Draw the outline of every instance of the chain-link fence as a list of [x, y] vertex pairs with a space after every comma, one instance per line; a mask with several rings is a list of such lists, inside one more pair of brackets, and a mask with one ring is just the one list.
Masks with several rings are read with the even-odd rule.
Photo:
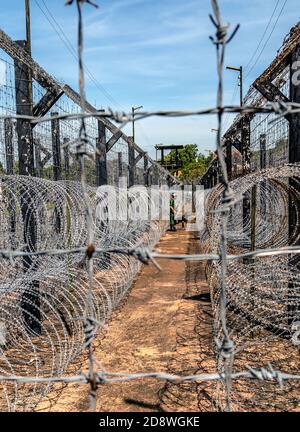
[[[216, 108], [196, 111], [138, 113], [135, 121], [151, 116], [218, 115], [218, 125], [216, 157], [202, 181], [206, 187], [215, 187], [206, 194], [206, 224], [202, 238], [203, 255], [165, 256], [150, 251], [166, 228], [165, 220], [112, 220], [108, 216], [110, 208], [105, 191], [99, 192], [94, 186], [117, 185], [120, 177], [125, 176], [129, 185], [174, 184], [176, 180], [153, 161], [112, 122], [127, 123], [131, 115], [109, 111], [100, 112], [86, 102], [84, 87], [82, 6], [90, 1], [76, 0], [78, 13], [78, 46], [80, 95], [51, 77], [31, 59], [24, 46], [15, 43], [1, 31], [0, 47], [15, 60], [5, 60], [6, 82], [0, 89], [1, 109], [1, 179], [0, 210], [1, 224], [0, 273], [1, 295], [0, 324], [0, 366], [1, 410], [32, 410], [49, 391], [53, 383], [75, 382], [90, 385], [91, 410], [95, 408], [98, 387], [113, 382], [151, 378], [177, 382], [188, 381], [211, 381], [217, 384], [209, 388], [219, 410], [299, 409], [298, 387], [300, 367], [298, 357], [297, 324], [300, 320], [298, 270], [299, 238], [299, 165], [281, 165], [288, 158], [291, 163], [291, 147], [296, 145], [294, 120], [299, 118], [300, 107], [298, 99], [257, 103], [255, 91], [243, 107], [223, 107], [223, 67], [226, 47], [238, 31], [238, 25], [230, 36], [222, 21], [217, 1], [212, 0], [213, 14], [211, 18], [217, 34], [212, 39], [217, 51], [218, 90]], [[158, 372], [134, 374], [103, 371], [93, 357], [93, 346], [96, 335], [127, 291], [141, 264], [158, 258], [206, 261], [212, 302], [216, 359], [216, 373], [200, 373], [196, 376], [176, 376]], [[223, 114], [227, 112], [241, 113], [222, 140], [221, 134]], [[87, 374], [79, 373], [72, 362], [83, 351], [88, 352], [89, 370]], [[149, 202], [148, 191], [140, 193], [141, 202]], [[233, 147], [239, 154], [234, 165], [232, 156]], [[129, 202], [120, 200], [119, 206], [125, 208]], [[279, 88], [287, 93], [286, 83]], [[289, 129], [283, 116], [289, 119]]]

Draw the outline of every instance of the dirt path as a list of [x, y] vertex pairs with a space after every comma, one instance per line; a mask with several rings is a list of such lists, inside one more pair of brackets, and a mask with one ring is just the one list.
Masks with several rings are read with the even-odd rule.
[[[211, 326], [210, 307], [202, 265], [181, 261], [161, 260], [162, 272], [157, 271], [153, 266], [144, 266], [136, 279], [128, 297], [118, 311], [114, 313], [105, 332], [99, 335], [95, 352], [96, 360], [109, 372], [144, 372], [161, 371], [182, 374], [196, 373], [200, 367], [209, 371], [211, 366], [210, 362]], [[101, 386], [97, 393], [97, 411], [131, 411], [192, 411], [212, 408], [212, 401], [205, 396], [206, 390], [194, 384], [173, 385], [152, 379]], [[51, 411], [89, 411], [88, 387], [74, 384], [66, 387], [55, 404], [51, 407]], [[156, 249], [164, 253], [196, 253], [199, 241], [194, 234], [179, 229], [176, 233], [167, 233], [162, 239]]]

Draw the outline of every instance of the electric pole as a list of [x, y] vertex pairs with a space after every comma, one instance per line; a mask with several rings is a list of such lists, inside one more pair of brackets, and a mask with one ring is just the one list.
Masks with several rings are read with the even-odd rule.
[[244, 67], [240, 66], [240, 81], [239, 79], [240, 85], [240, 105], [242, 108], [243, 104], [243, 68]]
[[[227, 69], [239, 72], [239, 76], [240, 96], [240, 107], [244, 106], [243, 105], [243, 68], [242, 66], [238, 67], [231, 66], [227, 66], [226, 69]], [[242, 158], [243, 172], [244, 174], [246, 170], [245, 163], [245, 145], [244, 140], [245, 142], [244, 135], [244, 117], [242, 111], [241, 114], [241, 150]]]
[[25, 5], [26, 23], [26, 35], [27, 49], [30, 55], [31, 55], [31, 28], [30, 9], [30, 0], [25, 0]]
[[242, 108], [243, 102], [243, 67], [241, 66], [239, 67], [227, 66], [226, 69], [235, 71], [239, 72], [239, 78], [240, 96], [240, 105]]
[[[245, 137], [244, 126], [245, 122], [243, 113], [241, 111], [241, 128], [240, 126], [241, 134], [241, 144], [242, 166], [242, 172], [244, 176], [247, 171], [246, 166], [247, 150], [245, 147]], [[251, 203], [248, 197], [244, 196], [243, 201], [243, 229], [245, 233], [247, 229], [247, 223], [250, 213]], [[243, 105], [243, 67], [241, 66], [239, 67], [227, 66], [227, 69], [239, 72], [240, 99], [240, 107], [244, 106]], [[253, 190], [252, 193], [253, 195]]]
[[[26, 49], [30, 55], [31, 56], [31, 26], [30, 5], [30, 0], [25, 0], [25, 9], [26, 29]], [[32, 79], [32, 72], [28, 67], [28, 77], [29, 101], [31, 105], [31, 109], [33, 109], [33, 100]]]

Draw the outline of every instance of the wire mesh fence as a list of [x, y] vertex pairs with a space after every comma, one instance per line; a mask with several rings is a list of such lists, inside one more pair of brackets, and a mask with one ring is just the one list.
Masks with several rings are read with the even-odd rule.
[[[290, 161], [290, 131], [285, 116], [299, 116], [300, 106], [296, 101], [262, 101], [258, 93], [252, 90], [243, 107], [223, 107], [223, 70], [226, 47], [235, 35], [239, 26], [228, 37], [228, 27], [223, 25], [217, 1], [212, 0], [213, 14], [211, 18], [217, 33], [212, 39], [217, 51], [218, 90], [216, 108], [192, 112], [168, 112], [140, 113], [136, 115], [137, 122], [151, 115], [176, 116], [215, 114], [218, 118], [217, 149], [217, 176], [220, 183], [206, 193], [206, 219], [201, 234], [203, 252], [201, 256], [163, 256], [151, 251], [166, 228], [166, 220], [110, 220], [106, 192], [96, 189], [101, 185], [118, 186], [120, 178], [125, 177], [129, 185], [174, 184], [177, 180], [152, 161], [136, 144], [110, 121], [125, 123], [131, 120], [130, 114], [98, 111], [86, 103], [84, 88], [82, 6], [89, 1], [76, 0], [78, 19], [78, 44], [80, 95], [51, 78], [2, 33], [0, 42], [3, 49], [12, 53], [22, 66], [5, 60], [5, 84], [0, 87], [1, 113], [0, 117], [1, 141], [0, 229], [1, 233], [0, 260], [0, 380], [1, 394], [0, 405], [2, 410], [33, 410], [50, 390], [53, 383], [75, 382], [90, 385], [91, 410], [95, 408], [98, 387], [113, 382], [152, 378], [178, 383], [184, 381], [213, 381], [210, 391], [218, 410], [299, 410], [299, 363], [297, 331], [300, 319], [298, 271], [299, 237], [299, 165], [283, 164]], [[177, 376], [159, 372], [135, 374], [103, 371], [93, 357], [93, 346], [96, 335], [129, 289], [141, 264], [159, 258], [207, 261], [206, 271], [211, 293], [214, 326], [215, 372], [186, 376]], [[227, 112], [240, 113], [230, 130], [234, 132], [230, 142], [237, 150], [236, 168], [230, 171], [224, 144], [230, 134], [221, 137], [223, 115]], [[35, 79], [32, 86], [33, 106], [28, 111], [28, 82], [21, 84], [20, 69], [24, 72], [28, 67]], [[72, 363], [83, 351], [87, 353], [90, 368], [87, 374], [80, 373], [80, 365]], [[290, 94], [288, 73], [283, 71], [280, 86], [283, 94]], [[149, 203], [148, 191], [140, 191], [141, 202]], [[125, 208], [129, 203], [121, 200], [119, 206]], [[48, 87], [40, 85], [46, 80]], [[19, 78], [15, 76], [17, 66]], [[18, 105], [21, 99], [22, 111]]]

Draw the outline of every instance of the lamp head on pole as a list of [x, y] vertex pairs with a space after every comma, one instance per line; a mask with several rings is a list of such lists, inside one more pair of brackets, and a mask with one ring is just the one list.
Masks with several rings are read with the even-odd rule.
[[143, 106], [139, 106], [135, 107], [132, 107], [133, 112], [137, 111], [143, 108]]
[[227, 66], [226, 69], [231, 70], [238, 71], [236, 72], [241, 72], [242, 68], [242, 66], [238, 67], [231, 66]]

